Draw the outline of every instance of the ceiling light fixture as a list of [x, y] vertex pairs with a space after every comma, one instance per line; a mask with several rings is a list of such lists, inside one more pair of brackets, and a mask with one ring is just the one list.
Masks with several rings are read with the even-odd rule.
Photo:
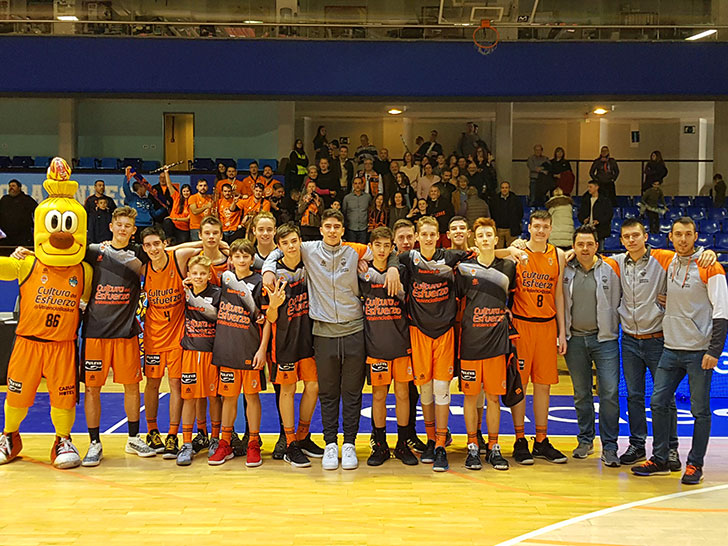
[[604, 115], [609, 111], [602, 107], [596, 107], [595, 109], [594, 107], [593, 113], [600, 116]]
[[717, 33], [717, 29], [710, 29], [691, 36], [687, 38], [686, 37], [686, 41], [695, 41], [714, 34]]
[[264, 21], [256, 20], [244, 20], [243, 23], [246, 24], [262, 24], [263, 22]]
[[67, 15], [63, 16], [57, 16], [58, 21], [71, 22], [76, 22], [78, 21], [78, 17], [73, 15]]
[[398, 108], [391, 108], [388, 110], [388, 114], [393, 115], [399, 115], [403, 113], [403, 110]]

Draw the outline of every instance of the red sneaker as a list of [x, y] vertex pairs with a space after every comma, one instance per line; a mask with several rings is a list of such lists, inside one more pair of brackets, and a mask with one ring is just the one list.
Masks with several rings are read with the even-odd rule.
[[262, 461], [259, 443], [255, 440], [250, 439], [248, 445], [246, 463], [245, 463], [247, 467], [256, 467], [261, 465]]
[[51, 460], [54, 467], [64, 469], [74, 468], [81, 465], [81, 460], [79, 452], [72, 442], [70, 436], [62, 438], [56, 436], [56, 437], [51, 453]]
[[18, 431], [7, 434], [3, 433], [0, 437], [0, 465], [8, 463], [18, 456], [22, 449], [22, 441]]
[[234, 456], [232, 449], [230, 445], [226, 440], [220, 439], [219, 444], [213, 455], [208, 457], [208, 464], [215, 466], [224, 464], [228, 460], [232, 459]]

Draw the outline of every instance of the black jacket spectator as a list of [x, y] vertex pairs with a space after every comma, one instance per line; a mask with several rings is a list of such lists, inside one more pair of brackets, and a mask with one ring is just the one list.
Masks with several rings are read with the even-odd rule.
[[658, 160], [651, 160], [646, 163], [644, 170], [644, 175], [641, 190], [644, 192], [652, 187], [652, 183], [655, 181], [662, 183], [664, 179], [668, 174], [668, 170], [662, 158]]
[[520, 198], [514, 192], [509, 192], [507, 197], [504, 198], [500, 192], [492, 198], [489, 203], [491, 216], [495, 222], [498, 229], [509, 229], [512, 236], [518, 236], [522, 233], [521, 224], [523, 216], [523, 208]]
[[440, 235], [448, 232], [448, 226], [450, 219], [454, 216], [454, 212], [451, 200], [441, 197], [434, 201], [428, 198], [428, 203], [427, 214], [435, 218], [438, 222]]
[[594, 160], [589, 172], [591, 179], [599, 181], [600, 194], [607, 198], [612, 204], [612, 206], [616, 206], [616, 180], [619, 175], [619, 168], [616, 160], [607, 154], [605, 157], [601, 156]]
[[16, 180], [10, 180], [8, 187], [8, 193], [0, 199], [0, 228], [6, 234], [6, 238], [0, 241], [0, 244], [11, 246], [33, 246], [33, 215], [38, 203], [31, 197], [22, 191], [22, 184]]
[[[84, 208], [86, 209], [89, 219], [91, 215], [96, 209], [96, 201], [102, 196], [98, 196], [94, 193], [87, 197], [84, 203]], [[112, 211], [117, 207], [113, 199], [105, 194], [103, 195], [107, 200], [108, 205], [107, 208]]]
[[112, 238], [112, 234], [109, 227], [112, 219], [112, 213], [113, 211], [108, 208], [106, 209], [96, 209], [88, 214], [88, 233], [87, 235], [89, 243], [100, 243], [106, 241], [110, 241]]
[[490, 162], [482, 165], [481, 173], [484, 180], [484, 184], [486, 196], [480, 196], [487, 200], [496, 194], [498, 190], [498, 185], [497, 174], [494, 163]]
[[610, 236], [611, 222], [613, 214], [613, 208], [611, 203], [607, 197], [599, 193], [592, 210], [591, 196], [588, 191], [583, 194], [577, 217], [582, 224], [588, 223], [591, 215], [592, 222], [597, 221], [598, 223], [594, 226], [600, 241]]

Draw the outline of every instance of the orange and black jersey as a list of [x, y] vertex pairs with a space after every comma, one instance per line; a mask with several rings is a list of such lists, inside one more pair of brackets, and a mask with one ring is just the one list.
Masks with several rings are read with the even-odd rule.
[[277, 363], [293, 363], [306, 358], [314, 357], [312, 326], [312, 322], [309, 316], [309, 305], [306, 272], [302, 261], [293, 269], [288, 268], [281, 257], [276, 263], [276, 278], [286, 281], [284, 302], [278, 309], [278, 318], [272, 325], [272, 360]]
[[490, 266], [483, 265], [474, 258], [460, 263], [456, 269], [456, 290], [458, 295], [464, 302], [464, 310], [461, 327], [460, 356], [463, 360], [482, 360], [509, 353], [510, 349], [508, 320], [506, 313], [509, 294], [515, 289], [516, 266], [513, 261], [495, 258]]
[[256, 247], [256, 252], [254, 257], [254, 261], [251, 270], [256, 273], [261, 274], [262, 268], [264, 263], [267, 256], [262, 256]]
[[88, 338], [110, 339], [115, 338], [130, 338], [137, 335], [142, 331], [136, 317], [136, 313], [141, 292], [140, 274], [148, 258], [139, 245], [132, 243], [121, 249], [116, 248], [107, 242], [98, 244], [90, 244], [87, 250], [85, 260], [93, 267], [92, 294], [84, 316], [83, 329], [83, 337]]
[[364, 330], [367, 356], [383, 360], [392, 360], [410, 355], [411, 349], [409, 330], [409, 324], [407, 318], [404, 291], [400, 291], [395, 297], [390, 297], [384, 287], [386, 271], [380, 271], [371, 265], [366, 273], [359, 273], [359, 284], [361, 297], [363, 302], [365, 319]]
[[435, 340], [449, 330], [454, 324], [457, 312], [457, 303], [453, 290], [455, 265], [471, 256], [470, 251], [448, 250], [437, 248], [431, 260], [425, 259], [418, 250], [411, 250], [399, 256], [400, 268], [407, 294], [407, 307], [411, 325]]
[[186, 350], [206, 352], [212, 352], [216, 333], [216, 325], [218, 310], [220, 304], [221, 288], [210, 283], [200, 294], [196, 294], [190, 289], [185, 287], [186, 303], [185, 310], [184, 333], [181, 344], [182, 348]]
[[161, 352], [179, 348], [184, 328], [185, 295], [182, 275], [175, 257], [173, 251], [166, 251], [167, 259], [166, 265], [158, 271], [154, 270], [151, 262], [147, 262], [144, 272], [144, 287], [147, 297], [147, 310], [144, 319], [144, 332], [145, 352], [150, 353]]
[[237, 369], [253, 369], [252, 360], [260, 345], [261, 339], [261, 329], [257, 321], [267, 307], [267, 301], [262, 284], [262, 277], [256, 272], [242, 279], [238, 278], [234, 271], [225, 271], [221, 277], [221, 292], [212, 360], [214, 365]]

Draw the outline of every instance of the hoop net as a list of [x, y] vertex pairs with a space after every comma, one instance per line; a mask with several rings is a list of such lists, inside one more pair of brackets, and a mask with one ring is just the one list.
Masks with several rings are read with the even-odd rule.
[[493, 52], [496, 48], [499, 42], [499, 34], [496, 28], [492, 24], [490, 19], [483, 19], [473, 33], [473, 40], [476, 51], [482, 55], [486, 56]]

